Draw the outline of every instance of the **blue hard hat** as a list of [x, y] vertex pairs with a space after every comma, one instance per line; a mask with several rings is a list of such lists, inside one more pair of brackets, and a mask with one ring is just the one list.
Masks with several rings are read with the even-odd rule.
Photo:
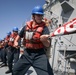
[[11, 35], [11, 32], [8, 32], [7, 35]]
[[19, 28], [15, 27], [14, 26], [13, 31], [18, 31], [18, 29]]
[[38, 14], [43, 15], [44, 13], [43, 8], [41, 6], [38, 6], [34, 7], [32, 11], [32, 16], [34, 14]]

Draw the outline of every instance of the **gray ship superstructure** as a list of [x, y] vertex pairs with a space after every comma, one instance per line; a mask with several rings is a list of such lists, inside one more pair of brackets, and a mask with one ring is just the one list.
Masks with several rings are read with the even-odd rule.
[[[71, 34], [59, 36], [52, 37], [52, 41], [50, 51], [50, 55], [48, 50], [47, 54], [49, 59], [49, 61], [54, 71], [54, 74], [59, 75], [76, 75], [76, 33], [72, 34]], [[60, 26], [61, 26], [66, 23], [70, 21], [75, 18], [76, 18], [76, 0], [46, 0], [46, 2], [43, 6], [45, 14], [44, 17], [45, 17], [50, 20], [51, 20], [51, 22], [49, 28], [51, 33], [55, 31], [54, 30]]]

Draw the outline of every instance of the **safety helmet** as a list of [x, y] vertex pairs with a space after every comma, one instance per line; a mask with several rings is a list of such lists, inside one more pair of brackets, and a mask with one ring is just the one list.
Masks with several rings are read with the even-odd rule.
[[11, 32], [8, 32], [7, 34], [8, 36], [11, 35]]
[[38, 14], [43, 15], [44, 13], [43, 12], [43, 8], [41, 6], [37, 6], [35, 7], [34, 7], [32, 11], [32, 16], [34, 14]]
[[15, 27], [14, 26], [13, 31], [18, 31], [18, 29], [19, 28]]

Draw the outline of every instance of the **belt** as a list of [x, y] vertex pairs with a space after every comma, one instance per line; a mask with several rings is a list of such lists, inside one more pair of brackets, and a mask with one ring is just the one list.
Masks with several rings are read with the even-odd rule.
[[34, 49], [26, 48], [26, 51], [34, 52], [38, 52], [44, 49], [42, 48], [38, 49]]
[[40, 49], [44, 47], [42, 43], [40, 44], [38, 44], [26, 43], [24, 46], [29, 49]]

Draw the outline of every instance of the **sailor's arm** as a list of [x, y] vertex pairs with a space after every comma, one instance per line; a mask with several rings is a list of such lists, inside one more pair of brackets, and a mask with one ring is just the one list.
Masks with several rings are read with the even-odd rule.
[[20, 36], [18, 34], [14, 42], [14, 47], [18, 47], [18, 41], [20, 40]]
[[18, 41], [22, 38], [23, 38], [25, 27], [25, 25], [20, 31], [14, 42], [14, 47], [18, 47]]
[[40, 41], [42, 42], [45, 47], [50, 47], [51, 45], [51, 41], [50, 37], [49, 39], [50, 35], [49, 36], [50, 32], [47, 26], [45, 26], [43, 32], [43, 33], [40, 37]]
[[41, 43], [42, 42], [45, 47], [49, 47], [51, 44], [51, 38], [50, 40], [49, 35], [41, 35], [40, 38]]

